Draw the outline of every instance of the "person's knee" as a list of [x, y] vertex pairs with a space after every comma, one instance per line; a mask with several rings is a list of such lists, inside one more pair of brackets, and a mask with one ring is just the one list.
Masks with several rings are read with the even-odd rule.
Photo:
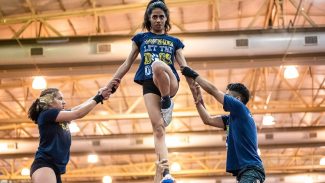
[[32, 179], [32, 183], [41, 183], [45, 182], [50, 183], [55, 183], [57, 182], [55, 173], [54, 172], [51, 168], [47, 167], [43, 167], [38, 169], [32, 174], [31, 179]]
[[160, 138], [164, 136], [165, 134], [165, 127], [161, 124], [157, 125], [155, 125], [154, 128], [154, 135], [158, 138]]
[[159, 74], [162, 70], [163, 72], [164, 66], [163, 68], [163, 63], [158, 61], [154, 61], [156, 62], [153, 62], [151, 66], [152, 68], [153, 74]]

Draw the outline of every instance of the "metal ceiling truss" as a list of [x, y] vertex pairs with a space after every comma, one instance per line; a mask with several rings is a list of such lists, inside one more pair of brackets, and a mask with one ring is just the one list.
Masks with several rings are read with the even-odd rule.
[[[12, 16], [7, 16], [0, 12], [1, 18], [0, 25], [7, 25], [9, 29], [13, 32], [13, 38], [19, 38], [26, 29], [33, 23], [39, 22], [39, 30], [35, 37], [39, 37], [42, 36], [41, 31], [43, 28], [48, 37], [55, 36], [48, 32], [47, 28], [51, 30], [55, 35], [62, 38], [63, 34], [52, 26], [48, 21], [62, 19], [66, 19], [74, 35], [78, 35], [77, 31], [71, 19], [71, 18], [75, 17], [93, 16], [94, 18], [93, 24], [94, 26], [93, 34], [102, 34], [110, 31], [104, 29], [102, 23], [102, 19], [105, 18], [104, 15], [119, 13], [130, 13], [144, 10], [147, 2], [126, 4], [122, 0], [122, 4], [102, 7], [97, 6], [96, 0], [87, 0], [88, 8], [81, 10], [68, 10], [65, 8], [62, 0], [57, 0], [57, 1], [62, 12], [56, 12], [52, 13], [45, 12], [38, 14], [36, 9], [30, 0], [25, 0], [26, 5], [32, 15]], [[265, 13], [265, 17], [263, 25], [264, 29], [274, 28], [275, 26], [279, 26], [276, 28], [285, 28], [284, 21], [283, 4], [285, 0], [265, 0], [261, 7], [258, 10], [255, 15], [247, 26], [242, 26], [242, 12], [243, 2], [238, 0], [238, 30], [242, 27], [247, 27], [247, 29], [251, 29], [254, 25], [259, 17], [261, 17]], [[219, 24], [220, 18], [220, 0], [171, 0], [167, 2], [169, 7], [180, 7], [181, 17], [181, 22], [172, 21], [171, 23], [180, 29], [181, 33], [187, 31], [184, 27], [183, 15], [181, 7], [191, 5], [197, 5], [207, 4], [211, 10], [210, 25], [211, 23], [211, 30], [219, 30], [220, 26]], [[313, 4], [312, 3], [307, 7], [307, 11], [303, 11], [301, 5], [301, 0], [298, 4], [295, 0], [287, 0], [293, 7], [297, 9], [295, 18], [291, 22], [291, 26], [294, 26], [298, 15], [302, 15], [304, 19], [303, 22], [307, 21], [312, 27], [319, 27], [311, 18], [308, 14]], [[130, 34], [133, 34], [140, 28], [141, 24], [137, 25], [132, 25], [129, 14], [126, 15], [130, 25]], [[23, 24], [19, 30], [15, 30], [10, 25]]]
[[[277, 120], [277, 127], [265, 128], [260, 121], [256, 121], [259, 133], [279, 133], [296, 131], [311, 132], [324, 129], [324, 121], [325, 103], [324, 90], [325, 78], [323, 73], [317, 73], [313, 71], [319, 65], [324, 65], [324, 55], [299, 56], [281, 55], [270, 58], [235, 58], [223, 59], [213, 58], [206, 60], [189, 60], [190, 65], [197, 69], [210, 81], [219, 86], [218, 69], [227, 69], [225, 80], [229, 83], [239, 80], [235, 77], [238, 68], [244, 67], [248, 68], [238, 82], [247, 83], [252, 95], [251, 101], [248, 105], [254, 115], [261, 116], [265, 114], [282, 115], [291, 116], [282, 120]], [[30, 76], [41, 71], [50, 77], [47, 82], [65, 91], [65, 100], [70, 104], [78, 104], [95, 94], [98, 88], [105, 85], [111, 75], [121, 63], [108, 64], [102, 63], [77, 64], [79, 65], [46, 65], [20, 66], [13, 68], [9, 66], [0, 73], [1, 78], [0, 83], [0, 140], [35, 142], [38, 136], [37, 126], [28, 119], [26, 115], [29, 105], [38, 95], [39, 91], [32, 89]], [[106, 115], [99, 115], [94, 111], [84, 118], [76, 121], [81, 131], [74, 135], [73, 140], [90, 140], [122, 138], [134, 138], [148, 136], [152, 136], [151, 132], [142, 129], [143, 122], [149, 125], [148, 117], [143, 104], [143, 98], [140, 92], [136, 95], [130, 95], [129, 86], [133, 82], [124, 80], [111, 101], [101, 105], [100, 110], [107, 111]], [[100, 164], [88, 164], [85, 157], [89, 152], [84, 151], [72, 152], [67, 174], [62, 177], [66, 182], [98, 182], [105, 175], [113, 176], [115, 182], [138, 182], [142, 180], [152, 182], [155, 166], [155, 157], [153, 147], [149, 148], [113, 150], [96, 152], [100, 157]], [[18, 41], [24, 32], [34, 24], [39, 26], [34, 37], [53, 36], [63, 37], [62, 33], [51, 24], [51, 20], [66, 20], [74, 35], [79, 35], [72, 18], [88, 16], [93, 16], [94, 35], [109, 32], [102, 24], [105, 15], [121, 13], [131, 13], [145, 10], [147, 2], [127, 4], [123, 1], [118, 5], [99, 7], [96, 0], [87, 0], [84, 4], [85, 9], [77, 10], [67, 10], [62, 0], [56, 0], [62, 12], [45, 12], [39, 15], [31, 0], [25, 0], [26, 7], [31, 15], [11, 16], [5, 15], [0, 6], [0, 25], [6, 25], [13, 34], [12, 38]], [[324, 142], [298, 142], [294, 143], [284, 142], [276, 144], [264, 144], [260, 145], [263, 160], [268, 175], [283, 175], [308, 172], [325, 172], [325, 167], [319, 165], [319, 159], [325, 155]], [[225, 177], [225, 147], [220, 145], [204, 147], [189, 147], [169, 148], [171, 162], [181, 163], [182, 171], [172, 173], [177, 177], [214, 177], [218, 179]], [[311, 3], [302, 10], [301, 0], [265, 0], [257, 10], [248, 25], [243, 25], [243, 1], [238, 1], [237, 7], [238, 13], [237, 27], [253, 28], [259, 17], [265, 16], [262, 27], [266, 29], [273, 28], [286, 28], [285, 21], [284, 3], [286, 2], [297, 10], [290, 26], [294, 27], [297, 23], [299, 16], [303, 17], [303, 26], [306, 22], [313, 27], [319, 26], [310, 16]], [[186, 83], [181, 81], [182, 90], [174, 102], [183, 105], [179, 108], [175, 107], [173, 124], [167, 130], [168, 135], [188, 134], [193, 135], [211, 133], [220, 134], [225, 132], [201, 124], [200, 129], [191, 122], [200, 120], [193, 104], [193, 99]], [[0, 180], [12, 180], [16, 182], [28, 182], [29, 177], [19, 175], [22, 168], [29, 167], [32, 161], [33, 153], [0, 153]], [[207, 4], [209, 8], [209, 27], [213, 30], [220, 30], [220, 0], [167, 0], [169, 8], [178, 7], [181, 17], [179, 22], [171, 21], [181, 32], [186, 32], [184, 14], [182, 7], [186, 5], [198, 5]], [[300, 76], [295, 82], [289, 81], [282, 75], [284, 68], [280, 65], [291, 63], [300, 64]], [[215, 102], [214, 98], [204, 94], [207, 109], [214, 115], [225, 114], [221, 106]], [[133, 34], [140, 28], [141, 24], [133, 25], [129, 14], [127, 18], [130, 25], [129, 34]], [[22, 24], [17, 30], [12, 27], [17, 24]], [[303, 83], [312, 83], [307, 88]], [[22, 79], [11, 79], [21, 75]], [[283, 93], [287, 93], [286, 98], [281, 97]], [[312, 113], [312, 118], [307, 120], [308, 116]], [[177, 122], [181, 127], [173, 126]], [[133, 156], [139, 156], [145, 161], [139, 161], [139, 157]], [[125, 126], [130, 130], [125, 132]], [[23, 93], [17, 97], [16, 93]], [[95, 87], [90, 88], [89, 84]], [[70, 75], [66, 77], [68, 71]], [[252, 59], [254, 64], [252, 68]]]
[[[68, 173], [63, 176], [63, 180], [68, 182], [80, 179], [85, 180], [100, 180], [103, 176], [108, 175], [112, 176], [117, 182], [121, 179], [125, 180], [135, 180], [143, 178], [151, 179], [154, 174], [155, 165], [150, 159], [150, 161], [138, 163], [134, 163], [106, 165], [89, 164], [85, 162], [74, 165], [74, 163], [70, 163], [68, 167]], [[315, 148], [311, 149], [301, 149], [299, 150], [310, 151], [309, 156], [302, 155], [299, 151], [284, 152], [280, 157], [277, 152], [269, 152], [269, 153], [262, 151], [262, 158], [266, 165], [266, 170], [269, 176], [287, 171], [288, 174], [306, 172], [321, 172], [325, 171], [325, 167], [318, 165], [318, 162], [325, 150], [320, 151]], [[217, 179], [226, 175], [224, 169], [226, 156], [224, 151], [221, 151], [220, 154], [212, 154], [208, 155], [188, 153], [180, 153], [169, 158], [171, 162], [177, 162], [182, 166], [182, 170], [177, 172], [173, 172], [174, 177], [203, 177], [212, 176]], [[30, 178], [27, 176], [21, 176], [20, 172], [22, 168], [30, 166], [32, 159], [27, 160], [19, 159], [0, 160], [0, 180], [25, 180]], [[123, 155], [113, 157], [116, 159], [123, 159]], [[108, 157], [104, 155], [101, 155], [103, 160], [104, 160]], [[75, 156], [72, 156], [71, 161], [74, 161]], [[15, 163], [18, 161], [24, 162], [20, 164]]]
[[[93, 16], [91, 15], [101, 16], [106, 14], [119, 13], [133, 12], [135, 11], [144, 10], [148, 2], [117, 5], [104, 7], [99, 7], [93, 6], [93, 5], [95, 1], [91, 1], [92, 7], [92, 8], [81, 10], [68, 10], [63, 12], [45, 13], [32, 15], [28, 15], [16, 17], [3, 17], [1, 22], [0, 25], [7, 25], [23, 23], [27, 22], [31, 20], [48, 20], [65, 19], [74, 17]], [[212, 1], [213, 0], [170, 0], [172, 1], [168, 1], [168, 6], [171, 7], [179, 7], [185, 5], [192, 5], [197, 4], [208, 3]]]

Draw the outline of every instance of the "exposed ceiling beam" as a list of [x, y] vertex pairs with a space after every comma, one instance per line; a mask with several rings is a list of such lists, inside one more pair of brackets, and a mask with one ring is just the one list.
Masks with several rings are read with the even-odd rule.
[[[78, 121], [99, 121], [120, 120], [141, 119], [148, 119], [148, 115], [145, 111], [144, 113], [116, 114], [110, 114], [108, 117], [104, 116], [99, 116], [89, 115], [81, 119], [77, 120]], [[309, 112], [323, 112], [325, 111], [325, 107], [292, 107], [290, 108], [281, 108], [259, 109], [251, 109], [251, 113], [254, 114], [260, 114], [273, 113], [271, 114], [280, 113], [288, 113]], [[185, 110], [183, 111], [177, 111], [173, 112], [173, 117], [177, 118], [181, 118], [198, 117], [198, 114], [196, 110]], [[0, 123], [4, 124], [13, 123], [31, 123], [33, 122], [26, 118], [12, 118], [8, 119], [0, 119]], [[222, 111], [215, 111], [210, 113], [212, 114], [210, 115], [220, 115], [227, 114], [226, 112]], [[1, 127], [4, 128], [4, 126]]]
[[251, 29], [254, 25], [256, 21], [265, 10], [268, 4], [268, 1], [266, 0], [264, 0], [264, 3], [262, 5], [258, 10], [256, 14], [250, 23], [248, 24], [247, 29]]
[[[70, 10], [63, 12], [45, 13], [33, 15], [26, 15], [14, 17], [4, 17], [2, 21], [1, 20], [0, 25], [5, 25], [23, 23], [30, 20], [41, 19], [46, 20], [65, 19], [75, 17], [79, 17], [93, 15], [94, 15], [95, 12], [98, 16], [100, 15], [118, 13], [124, 13], [128, 12], [129, 13], [135, 11], [143, 10], [146, 8], [147, 2], [144, 2], [140, 3], [136, 3], [120, 5], [101, 7], [91, 8], [83, 10]], [[180, 6], [207, 3], [211, 1], [212, 0], [171, 0], [166, 2], [170, 8], [173, 7], [178, 7]]]
[[[147, 132], [149, 133], [122, 133], [118, 134], [100, 135], [75, 136], [72, 137], [73, 141], [76, 140], [90, 140], [111, 139], [116, 139], [127, 138], [134, 139], [138, 138], [151, 137], [152, 133]], [[305, 127], [281, 127], [267, 128], [257, 129], [259, 134], [263, 133], [264, 134], [270, 133], [291, 132], [305, 132], [305, 133], [317, 131], [321, 131], [325, 130], [325, 126], [307, 126]], [[171, 136], [184, 135], [188, 136], [201, 135], [206, 135], [207, 133], [217, 135], [223, 135], [226, 133], [222, 130], [218, 129], [212, 129], [208, 130], [203, 130], [195, 131], [191, 130], [185, 131], [174, 131], [172, 132], [168, 131], [167, 134]], [[0, 138], [0, 140], [13, 141], [21, 141], [25, 142], [36, 141], [38, 140], [38, 137], [25, 137], [23, 138]], [[34, 123], [33, 126], [37, 126]]]
[[[71, 20], [71, 19], [68, 18], [67, 20], [69, 24], [69, 25], [74, 33], [75, 37], [77, 34], [77, 32]], [[63, 3], [62, 0], [58, 0], [60, 8], [64, 11], [66, 11], [66, 8], [65, 8]]]
[[[289, 0], [293, 6], [297, 9], [297, 13], [298, 11], [310, 24], [311, 25], [314, 27], [318, 27], [318, 25], [307, 15], [305, 11], [303, 11], [299, 5], [294, 1], [296, 0]], [[294, 21], [293, 23], [295, 23]]]
[[34, 16], [36, 13], [35, 8], [33, 6], [32, 2], [29, 0], [25, 0], [26, 3], [29, 9]]
[[18, 39], [23, 32], [29, 27], [27, 26], [29, 26], [34, 22], [31, 20], [29, 20], [17, 31], [16, 32], [13, 36], [12, 38], [14, 39]]
[[[272, 18], [272, 13], [276, 6], [274, 6], [274, 4], [275, 0], [268, 0], [268, 6], [266, 14], [264, 21], [264, 29], [268, 28], [272, 28], [273, 24], [274, 24], [274, 20]], [[270, 24], [270, 21], [272, 21], [272, 25], [268, 25]], [[269, 27], [270, 26], [272, 27]]]
[[220, 0], [213, 0], [212, 3], [212, 29], [214, 30], [218, 30], [219, 28], [220, 11]]
[[55, 28], [44, 20], [45, 19], [39, 19], [39, 20], [43, 25], [47, 27], [57, 35], [57, 36], [62, 37], [63, 36], [62, 33], [61, 33], [57, 30], [55, 29], [57, 28]]
[[[275, 150], [273, 149], [295, 148], [318, 148], [324, 146], [325, 142], [325, 141], [322, 141], [318, 142], [296, 142], [288, 143], [284, 142], [275, 144], [262, 144], [264, 145], [259, 144], [259, 148], [263, 150], [266, 149]], [[216, 152], [225, 151], [225, 146], [223, 145], [216, 145], [212, 146], [206, 146], [202, 147], [202, 146], [179, 147], [175, 148], [176, 147], [169, 147], [168, 150], [169, 153], [178, 153], [201, 152]], [[154, 148], [139, 148], [137, 149], [115, 149], [96, 151], [96, 154], [101, 155], [125, 155], [134, 154], [132, 155], [141, 154], [154, 154]], [[20, 153], [14, 152], [16, 153], [1, 153], [0, 156], [1, 159], [12, 159], [28, 157], [33, 157], [35, 154], [35, 152], [28, 152]], [[87, 156], [90, 152], [88, 149], [87, 151], [71, 152], [71, 156]]]
[[[197, 58], [187, 58], [187, 61], [190, 66], [196, 69], [204, 70], [209, 69], [224, 69], [247, 68], [270, 67], [275, 67], [283, 65], [325, 65], [325, 53], [314, 53], [312, 54], [302, 54], [304, 55], [296, 54], [288, 55], [285, 61], [283, 61], [283, 55], [270, 55], [262, 57], [257, 56], [237, 57], [231, 57]], [[37, 64], [38, 68], [41, 69], [43, 74], [47, 76], [66, 76], [68, 72], [70, 75], [78, 75], [101, 74], [114, 73], [118, 67], [122, 64], [122, 61], [110, 62], [97, 62], [75, 63], [45, 64]], [[17, 76], [26, 77], [31, 77], [35, 75], [35, 65], [31, 64], [25, 65], [1, 65], [0, 71], [0, 78], [16, 78]], [[136, 62], [132, 68], [131, 67], [130, 73], [135, 73], [137, 64]]]

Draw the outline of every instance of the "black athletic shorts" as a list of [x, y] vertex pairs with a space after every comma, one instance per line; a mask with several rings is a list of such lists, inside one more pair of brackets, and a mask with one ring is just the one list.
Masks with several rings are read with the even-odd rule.
[[[153, 80], [145, 80], [145, 82], [144, 80], [142, 84], [143, 88], [143, 95], [144, 95], [148, 93], [152, 93], [157, 95], [161, 97], [162, 97], [160, 91], [156, 85], [154, 84]], [[172, 99], [175, 96], [171, 96]]]
[[57, 166], [52, 163], [46, 161], [46, 160], [38, 158], [39, 159], [35, 159], [31, 166], [30, 177], [32, 177], [32, 174], [38, 169], [44, 167], [48, 167], [52, 169], [55, 173], [57, 181], [57, 183], [62, 183], [61, 179], [61, 175], [58, 168], [57, 167]]
[[152, 93], [157, 95], [161, 97], [161, 95], [160, 91], [156, 85], [154, 84], [153, 80], [145, 80], [145, 82], [144, 80], [142, 84], [143, 88], [143, 95], [147, 94], [148, 93]]

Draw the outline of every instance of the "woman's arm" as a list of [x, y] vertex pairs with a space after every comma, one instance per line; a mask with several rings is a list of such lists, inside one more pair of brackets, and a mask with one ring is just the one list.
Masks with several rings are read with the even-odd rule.
[[[71, 111], [60, 111], [56, 119], [56, 122], [63, 122], [70, 121], [82, 118], [83, 117], [89, 113], [98, 103], [105, 99], [108, 99], [109, 95], [111, 94], [112, 90], [105, 87], [99, 90], [97, 95], [96, 96], [77, 106], [71, 109]], [[114, 81], [113, 84], [117, 82], [115, 81]]]
[[176, 52], [175, 58], [180, 67], [184, 67], [187, 66], [187, 63], [182, 51], [181, 47], [180, 50], [179, 48]]
[[[78, 110], [79, 109], [85, 105], [87, 105], [88, 102], [92, 100], [93, 100], [94, 97], [89, 98], [87, 101], [86, 101], [81, 104], [70, 109], [70, 111]], [[100, 88], [98, 91], [98, 94], [102, 94], [102, 93], [109, 88], [106, 87], [102, 87], [104, 88]], [[115, 83], [119, 83], [119, 80], [115, 79], [115, 81], [113, 78], [113, 82]], [[104, 98], [105, 100], [108, 99], [109, 96], [105, 96], [107, 97], [104, 96]]]
[[139, 53], [139, 50], [135, 42], [132, 42], [132, 48], [130, 53], [129, 54], [127, 58], [123, 63], [118, 69], [115, 73], [113, 77], [113, 80], [110, 81], [107, 85], [108, 88], [112, 88], [113, 89], [113, 93], [112, 91], [113, 94], [118, 87], [119, 85], [119, 83], [112, 85], [112, 83], [114, 79], [117, 80], [121, 80], [124, 76], [129, 70], [136, 59]]
[[83, 117], [89, 113], [97, 104], [94, 100], [87, 100], [83, 105], [76, 110], [70, 111], [60, 111], [56, 119], [56, 122], [63, 122], [70, 121], [82, 118]]
[[139, 53], [139, 50], [135, 42], [132, 42], [132, 48], [130, 53], [129, 54], [127, 58], [124, 62], [118, 69], [115, 73], [113, 78], [115, 78], [122, 79], [124, 75], [128, 72], [130, 68], [136, 59]]

